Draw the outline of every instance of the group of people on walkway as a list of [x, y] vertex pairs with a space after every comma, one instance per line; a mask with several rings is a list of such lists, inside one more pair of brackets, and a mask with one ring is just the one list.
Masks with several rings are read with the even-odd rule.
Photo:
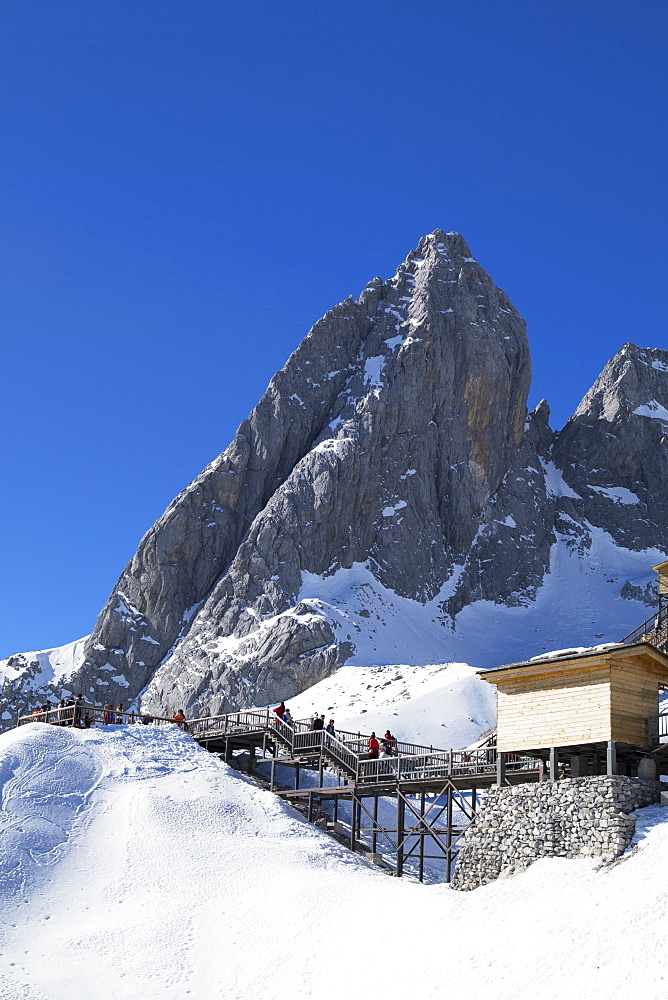
[[385, 756], [397, 756], [397, 739], [392, 735], [389, 728], [379, 743], [374, 731], [372, 732], [368, 742], [368, 748], [367, 759], [374, 759], [380, 757], [381, 746]]
[[57, 706], [48, 701], [33, 710], [32, 715], [33, 720], [37, 722], [47, 722], [60, 726], [74, 726], [82, 728], [89, 728], [92, 723], [92, 718], [84, 714], [83, 710], [85, 706], [83, 700], [83, 695], [62, 697]]
[[[368, 740], [366, 759], [377, 759], [381, 753], [381, 747], [384, 756], [397, 756], [397, 740], [388, 728], [380, 742], [376, 736], [375, 732], [372, 732]], [[335, 738], [336, 734], [334, 719], [330, 719], [329, 723], [325, 726], [325, 715], [316, 713], [312, 716], [309, 727], [311, 731], [325, 731]], [[283, 701], [273, 709], [277, 719], [294, 728], [294, 721], [290, 712]]]
[[[33, 721], [48, 723], [59, 726], [72, 726], [78, 728], [89, 728], [97, 722], [106, 725], [129, 723], [139, 723], [147, 725], [154, 721], [154, 717], [144, 713], [125, 712], [123, 703], [119, 703], [115, 709], [111, 704], [107, 704], [101, 709], [87, 705], [83, 699], [83, 695], [63, 697], [56, 706], [48, 701], [34, 709], [31, 714]], [[179, 708], [172, 718], [179, 728], [187, 732], [188, 726], [183, 709]]]

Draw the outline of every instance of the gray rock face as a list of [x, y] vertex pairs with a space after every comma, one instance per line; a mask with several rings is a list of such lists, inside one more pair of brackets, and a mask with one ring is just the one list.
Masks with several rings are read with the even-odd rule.
[[[425, 238], [389, 281], [373, 280], [355, 303], [349, 299], [322, 318], [271, 384], [264, 398], [209, 474], [219, 487], [215, 501], [228, 521], [243, 495], [244, 524], [234, 536], [231, 556], [218, 557], [218, 575], [184, 640], [153, 677], [144, 701], [155, 709], [164, 703], [184, 702], [191, 710], [222, 710], [250, 699], [259, 702], [304, 689], [344, 662], [354, 649], [349, 640], [337, 641], [332, 626], [308, 605], [296, 605], [304, 571], [319, 575], [367, 561], [379, 582], [402, 596], [421, 599], [435, 597], [459, 552], [465, 551], [475, 533], [480, 508], [498, 487], [522, 437], [530, 368], [524, 322], [475, 261], [461, 236], [437, 232]], [[241, 454], [234, 468], [235, 495], [217, 471]], [[163, 651], [175, 637], [164, 638]]]
[[[668, 548], [665, 490], [668, 413], [668, 353], [626, 345], [607, 367], [560, 435], [550, 431], [545, 401], [526, 416], [530, 361], [523, 319], [481, 268], [460, 235], [438, 231], [422, 239], [390, 280], [373, 279], [358, 298], [338, 304], [319, 321], [273, 379], [259, 404], [241, 425], [232, 444], [177, 497], [146, 535], [118, 582], [67, 685], [101, 704], [138, 698], [148, 711], [203, 714], [290, 697], [326, 676], [353, 655], [373, 625], [373, 612], [364, 606], [354, 620], [339, 599], [315, 600], [304, 583], [311, 578], [333, 584], [343, 572], [368, 574], [355, 590], [362, 605], [366, 587], [378, 587], [391, 600], [429, 609], [434, 631], [446, 638], [461, 611], [480, 599], [508, 606], [527, 606], [541, 589], [556, 543], [587, 555], [594, 527], [603, 527], [625, 549]], [[3, 696], [15, 706], [20, 667], [15, 665], [14, 680]], [[639, 600], [638, 585], [627, 579], [629, 599]]]
[[[665, 547], [665, 527], [668, 523], [667, 461], [668, 453], [668, 352], [657, 349], [642, 349], [628, 342], [605, 367], [602, 373], [557, 438], [554, 451], [554, 462], [564, 470], [564, 479], [585, 501], [588, 521], [609, 531], [619, 543], [631, 549], [640, 550], [657, 544], [656, 526], [660, 526], [659, 537]], [[622, 502], [615, 502], [615, 496], [621, 496]]]

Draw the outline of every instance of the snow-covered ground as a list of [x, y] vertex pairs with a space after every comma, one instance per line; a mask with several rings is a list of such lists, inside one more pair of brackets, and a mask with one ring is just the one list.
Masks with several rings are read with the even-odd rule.
[[[21, 653], [0, 660], [0, 683], [10, 687], [14, 685], [20, 687], [21, 692], [39, 692], [47, 684], [66, 684], [67, 680], [83, 661], [85, 645], [88, 635], [59, 647], [44, 650]], [[6, 711], [2, 716], [4, 723], [16, 720]]]
[[594, 860], [543, 859], [524, 873], [467, 894], [388, 877], [307, 824], [280, 801], [205, 752], [176, 727], [117, 727], [81, 732], [34, 724], [0, 736], [0, 871], [1, 947], [0, 996], [5, 1000], [124, 1000], [138, 996], [174, 1000], [197, 995], [223, 1000], [277, 1000], [334, 995], [356, 1000], [371, 996], [439, 998], [452, 995], [477, 1000], [618, 1000], [631, 996], [662, 1000], [666, 994], [664, 927], [667, 914], [668, 811], [654, 807], [639, 813], [638, 849], [616, 866], [599, 870]]

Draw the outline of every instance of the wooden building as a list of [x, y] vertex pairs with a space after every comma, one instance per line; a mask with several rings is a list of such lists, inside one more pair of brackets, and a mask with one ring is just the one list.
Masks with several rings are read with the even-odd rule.
[[[618, 773], [618, 768], [631, 776], [636, 774], [643, 758], [652, 757], [654, 763], [668, 764], [668, 711], [662, 711], [660, 701], [665, 697], [664, 708], [668, 706], [668, 566], [668, 560], [651, 568], [658, 574], [658, 609], [651, 617], [618, 643], [606, 644], [585, 651], [567, 650], [480, 672], [482, 679], [497, 686], [497, 745], [500, 781], [507, 753], [529, 754], [549, 759], [550, 777], [556, 777], [560, 766], [566, 767], [572, 775], [599, 774], [604, 759], [608, 774]], [[652, 769], [642, 764], [643, 777]]]
[[482, 679], [496, 685], [498, 690], [497, 750], [508, 752], [531, 751], [547, 748], [581, 748], [585, 745], [606, 745], [610, 741], [626, 747], [648, 750], [656, 740], [652, 730], [660, 711], [659, 698], [663, 689], [668, 687], [668, 655], [647, 642], [641, 642], [630, 645], [618, 644], [585, 652], [546, 656], [481, 672]]
[[656, 565], [652, 568], [658, 575], [658, 586], [659, 614], [660, 614], [663, 607], [668, 601], [668, 561]]

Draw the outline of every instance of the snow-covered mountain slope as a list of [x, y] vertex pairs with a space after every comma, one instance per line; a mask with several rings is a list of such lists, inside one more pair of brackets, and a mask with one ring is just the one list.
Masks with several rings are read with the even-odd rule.
[[389, 280], [373, 279], [358, 297], [339, 304], [318, 321], [273, 380], [230, 444], [171, 504], [145, 537], [115, 587], [70, 675], [57, 681], [46, 671], [41, 689], [25, 655], [16, 654], [0, 697], [0, 714], [13, 716], [67, 686], [99, 704], [135, 701], [157, 715], [179, 708], [201, 715], [296, 696], [346, 663], [360, 665], [461, 661], [486, 667], [536, 654], [549, 646], [593, 645], [597, 639], [617, 640], [651, 614], [650, 566], [668, 555], [668, 352], [626, 343], [609, 363], [560, 433], [550, 429], [547, 402], [526, 413], [530, 360], [523, 319], [475, 259], [461, 235], [438, 230], [422, 239]]
[[1, 936], [0, 997], [6, 1000], [134, 1000], [138, 995], [173, 1000], [205, 995], [215, 1000], [283, 1000], [333, 993], [357, 1000], [370, 996], [439, 998], [451, 994], [474, 1000], [619, 1000], [631, 996], [662, 1000], [665, 994], [664, 926], [668, 902], [664, 874], [668, 856], [668, 811], [657, 807], [640, 811], [636, 852], [612, 868], [598, 870], [595, 860], [550, 859], [537, 862], [525, 873], [468, 893], [388, 878], [303, 821], [277, 799], [202, 751], [181, 731], [144, 727], [78, 732], [35, 724], [0, 737], [0, 894]]
[[84, 659], [87, 636], [64, 645], [45, 650], [15, 654], [0, 661], [0, 683], [2, 687], [2, 700], [6, 708], [0, 717], [5, 725], [15, 723], [17, 717], [26, 705], [34, 706], [56, 691], [71, 694], [67, 687], [70, 678], [80, 667]]
[[371, 667], [346, 666], [291, 700], [288, 705], [294, 718], [310, 718], [314, 714], [325, 714], [328, 722], [333, 717], [337, 728], [344, 731], [383, 734], [388, 727], [399, 740], [445, 749], [466, 747], [496, 723], [496, 691], [493, 685], [484, 683], [473, 668], [463, 662], [420, 666], [400, 664]]

